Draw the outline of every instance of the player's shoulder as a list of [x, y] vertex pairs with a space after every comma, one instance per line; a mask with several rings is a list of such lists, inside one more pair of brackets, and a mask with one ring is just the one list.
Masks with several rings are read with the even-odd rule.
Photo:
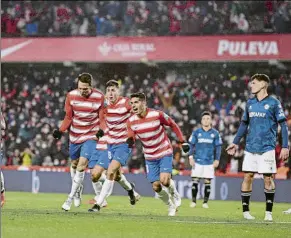
[[265, 101], [267, 101], [274, 105], [280, 105], [281, 103], [276, 97], [272, 96], [268, 96], [267, 100]]
[[163, 115], [167, 115], [167, 114], [160, 110], [155, 109], [151, 108], [146, 109], [148, 110], [147, 117], [151, 117]]
[[247, 105], [249, 105], [253, 104], [257, 102], [257, 98], [254, 96], [250, 96], [252, 97], [249, 97], [247, 101]]
[[67, 93], [67, 97], [70, 96], [68, 97], [73, 96], [77, 96], [81, 94], [79, 93], [78, 89], [74, 89], [72, 90]]
[[104, 95], [102, 91], [96, 88], [93, 88], [92, 91], [92, 95], [96, 96], [94, 95], [98, 96], [97, 95], [101, 97], [104, 97]]
[[196, 134], [202, 132], [202, 128], [198, 128], [194, 130], [193, 129], [192, 134]]
[[210, 130], [214, 133], [219, 134], [219, 131], [217, 129], [213, 128]]
[[130, 101], [130, 99], [128, 97], [120, 96], [118, 102], [118, 104], [123, 104], [131, 102]]

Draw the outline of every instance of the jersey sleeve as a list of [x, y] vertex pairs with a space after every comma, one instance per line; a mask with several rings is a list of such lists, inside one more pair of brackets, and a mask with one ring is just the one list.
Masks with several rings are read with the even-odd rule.
[[159, 112], [159, 116], [161, 124], [164, 125], [171, 127], [174, 132], [178, 138], [180, 142], [182, 142], [184, 141], [184, 137], [182, 132], [180, 128], [175, 122], [172, 118], [165, 113], [163, 112]]
[[126, 98], [125, 106], [129, 112], [130, 110], [131, 112], [132, 106], [131, 108], [130, 99], [128, 98]]
[[196, 131], [193, 131], [188, 141], [191, 145], [195, 145], [197, 142]]
[[247, 124], [249, 121], [249, 114], [248, 110], [249, 104], [247, 101], [246, 106], [242, 117], [242, 121], [246, 122]]
[[62, 132], [66, 131], [70, 126], [72, 122], [73, 112], [73, 110], [71, 104], [71, 98], [69, 94], [68, 93], [66, 98], [65, 105], [65, 112], [66, 114], [64, 119], [60, 126], [59, 130]]
[[222, 139], [219, 133], [220, 132], [217, 132], [215, 137], [214, 144], [215, 142], [215, 146], [220, 146], [224, 143], [222, 143]]
[[135, 139], [135, 134], [133, 130], [131, 128], [131, 124], [129, 120], [127, 120], [127, 126], [128, 138], [132, 138]]
[[274, 111], [276, 119], [278, 123], [285, 121], [286, 121], [286, 119], [282, 106], [280, 102], [277, 102], [275, 105]]

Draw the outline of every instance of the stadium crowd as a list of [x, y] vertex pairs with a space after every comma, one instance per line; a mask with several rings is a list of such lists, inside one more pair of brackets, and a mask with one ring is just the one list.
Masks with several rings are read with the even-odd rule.
[[23, 36], [143, 36], [149, 36], [219, 34], [234, 34], [274, 32], [279, 33], [291, 33], [291, 2], [284, 0], [246, 1], [201, 1], [189, 0], [187, 1], [3, 1], [1, 8], [1, 28], [2, 36], [12, 37]]
[[[201, 112], [208, 109], [214, 114], [213, 126], [219, 130], [223, 139], [224, 145], [219, 169], [224, 172], [236, 172], [241, 170], [241, 166], [243, 154], [242, 146], [234, 158], [230, 158], [225, 152], [225, 146], [231, 143], [237, 130], [246, 100], [249, 96], [248, 83], [251, 75], [257, 72], [263, 72], [269, 75], [272, 80], [270, 93], [276, 95], [283, 103], [288, 121], [289, 131], [291, 127], [291, 78], [290, 63], [285, 63], [281, 69], [276, 66], [271, 66], [266, 63], [199, 63], [169, 64], [165, 63], [149, 67], [143, 64], [80, 64], [68, 67], [58, 64], [51, 65], [47, 64], [36, 65], [32, 64], [2, 64], [2, 87], [1, 96], [3, 113], [8, 123], [9, 130], [6, 136], [5, 144], [6, 150], [5, 165], [19, 165], [28, 166], [33, 165], [68, 166], [68, 138], [66, 134], [61, 140], [56, 142], [52, 136], [52, 130], [59, 125], [64, 116], [64, 104], [66, 93], [76, 86], [75, 81], [77, 74], [84, 72], [90, 72], [95, 79], [94, 86], [104, 91], [105, 82], [112, 78], [120, 81], [123, 93], [127, 97], [133, 92], [142, 91], [147, 95], [149, 107], [153, 107], [164, 111], [174, 118], [188, 138], [193, 130], [199, 126]], [[140, 144], [134, 149], [132, 157], [128, 164], [129, 171], [137, 173], [144, 171], [144, 164]], [[174, 169], [181, 170], [190, 168], [186, 156], [182, 154], [173, 137], [174, 151]], [[283, 161], [278, 161], [278, 166], [284, 166]], [[281, 149], [278, 144], [277, 152]]]

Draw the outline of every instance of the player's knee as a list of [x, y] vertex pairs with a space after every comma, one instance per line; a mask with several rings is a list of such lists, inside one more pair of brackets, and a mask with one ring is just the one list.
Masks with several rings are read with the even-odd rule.
[[76, 170], [80, 172], [86, 171], [85, 170], [87, 166], [86, 164], [80, 163], [82, 164], [78, 164]]
[[91, 171], [91, 178], [92, 182], [96, 183], [96, 181], [97, 183], [99, 179], [101, 175], [102, 174], [98, 172], [100, 171], [93, 171], [95, 170]]
[[161, 182], [162, 185], [166, 187], [169, 187], [170, 183], [170, 177], [162, 177], [160, 182]]
[[116, 181], [120, 181], [121, 177], [121, 175], [118, 171], [116, 174], [115, 172], [114, 179]]
[[264, 183], [266, 188], [270, 187], [272, 185], [273, 181], [273, 179], [272, 174], [264, 174]]
[[205, 179], [204, 182], [206, 184], [211, 184], [211, 179]]
[[160, 181], [156, 181], [152, 183], [152, 187], [155, 192], [159, 193], [162, 189], [162, 187]]
[[71, 163], [71, 167], [74, 169], [76, 169], [78, 164], [78, 160], [72, 160]]
[[248, 183], [252, 183], [252, 182], [254, 178], [254, 173], [245, 173], [244, 178], [244, 182]]
[[109, 168], [106, 175], [107, 179], [112, 180], [114, 180], [115, 176], [114, 170], [110, 169]]

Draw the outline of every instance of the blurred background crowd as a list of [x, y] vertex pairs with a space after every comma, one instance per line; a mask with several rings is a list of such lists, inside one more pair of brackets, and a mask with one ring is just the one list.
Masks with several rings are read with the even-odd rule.
[[291, 2], [285, 0], [243, 1], [156, 1], [40, 1], [2, 1], [1, 5], [1, 28], [2, 36], [14, 37], [19, 36], [139, 36], [194, 35], [233, 34], [280, 33], [291, 33]]
[[[67, 135], [57, 142], [52, 137], [52, 130], [59, 125], [64, 116], [64, 104], [66, 93], [76, 87], [75, 80], [78, 74], [84, 72], [90, 72], [94, 77], [94, 86], [104, 91], [105, 82], [113, 78], [120, 82], [123, 95], [128, 96], [133, 92], [142, 91], [148, 96], [148, 106], [164, 111], [173, 117], [188, 138], [193, 130], [199, 126], [201, 112], [208, 109], [214, 114], [213, 126], [220, 131], [224, 142], [219, 171], [226, 172], [237, 172], [241, 170], [243, 154], [243, 144], [233, 159], [226, 154], [224, 148], [231, 143], [237, 130], [246, 102], [249, 96], [248, 84], [251, 76], [257, 72], [263, 72], [269, 75], [272, 81], [270, 93], [282, 101], [288, 121], [289, 130], [291, 130], [291, 61], [272, 66], [267, 63], [224, 63], [163, 63], [152, 66], [141, 64], [76, 64], [66, 67], [62, 64], [2, 64], [2, 87], [1, 91], [2, 109], [9, 128], [5, 142], [6, 150], [5, 165], [25, 165], [68, 166], [68, 139]], [[170, 132], [174, 149], [174, 168], [178, 171], [190, 168], [187, 157], [183, 154], [177, 146], [175, 135]], [[128, 165], [129, 170], [136, 173], [144, 171], [144, 162], [140, 144], [134, 150]], [[278, 167], [284, 166], [284, 162], [278, 159]], [[279, 142], [276, 151], [281, 151]]]

